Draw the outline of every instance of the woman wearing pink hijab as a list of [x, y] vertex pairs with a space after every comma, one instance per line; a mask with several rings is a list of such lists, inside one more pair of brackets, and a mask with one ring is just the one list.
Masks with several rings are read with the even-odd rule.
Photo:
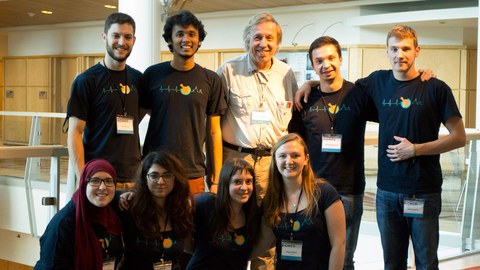
[[123, 256], [123, 241], [121, 235], [121, 223], [110, 203], [114, 197], [115, 193], [116, 172], [112, 165], [103, 159], [93, 159], [86, 164], [81, 174], [79, 188], [74, 194], [71, 201], [52, 218], [40, 240], [40, 259], [33, 269], [87, 269], [91, 270], [114, 269]]

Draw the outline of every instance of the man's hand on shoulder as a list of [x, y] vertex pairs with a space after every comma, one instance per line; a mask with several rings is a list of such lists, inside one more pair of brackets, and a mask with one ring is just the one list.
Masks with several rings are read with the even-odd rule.
[[303, 109], [302, 102], [302, 98], [305, 103], [309, 102], [308, 101], [308, 98], [311, 92], [311, 88], [316, 86], [319, 85], [319, 81], [310, 80], [305, 82], [304, 83], [297, 91], [295, 94], [294, 100], [297, 110], [299, 110]]

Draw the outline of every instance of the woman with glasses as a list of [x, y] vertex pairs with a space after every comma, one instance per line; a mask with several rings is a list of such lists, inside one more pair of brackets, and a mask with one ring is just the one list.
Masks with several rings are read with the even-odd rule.
[[40, 259], [33, 269], [90, 269], [94, 270], [109, 269], [114, 269], [122, 257], [123, 253], [123, 244], [121, 234], [121, 223], [110, 203], [114, 197], [115, 189], [116, 172], [112, 165], [105, 160], [97, 159], [87, 162], [81, 174], [79, 188], [73, 195], [72, 200], [52, 218], [40, 240]]
[[217, 194], [205, 193], [196, 197], [195, 222], [195, 232], [194, 239], [195, 247], [193, 256], [186, 269], [243, 269], [247, 269], [248, 259], [254, 243], [258, 237], [258, 227], [257, 204], [255, 192], [255, 184], [254, 171], [251, 165], [242, 159], [229, 159], [224, 162], [220, 173]]
[[272, 150], [273, 157], [269, 173], [269, 184], [262, 206], [264, 211], [263, 215], [262, 240], [257, 248], [261, 251], [276, 242], [276, 270], [306, 270], [313, 269], [338, 270], [343, 269], [343, 261], [345, 249], [345, 219], [343, 205], [337, 192], [329, 183], [314, 178], [309, 159], [309, 155], [306, 144], [299, 135], [292, 133], [284, 136], [276, 143]]
[[153, 152], [146, 156], [142, 162], [140, 177], [136, 180], [133, 198], [129, 204], [129, 209], [123, 217], [125, 245], [125, 254], [120, 269], [181, 269], [180, 260], [186, 244], [190, 244], [193, 231], [193, 202], [189, 190], [189, 184], [179, 160], [167, 152]]

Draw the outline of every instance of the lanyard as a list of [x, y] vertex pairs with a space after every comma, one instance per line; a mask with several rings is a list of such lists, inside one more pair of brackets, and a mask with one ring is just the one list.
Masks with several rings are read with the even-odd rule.
[[101, 244], [102, 249], [105, 253], [107, 258], [109, 258], [108, 250], [109, 248], [112, 236], [109, 233], [108, 235], [108, 239], [107, 237], [99, 239], [99, 241]]
[[[301, 197], [303, 193], [303, 189], [301, 189], [301, 191], [299, 195], [293, 218], [289, 219], [290, 225], [291, 223], [290, 236], [290, 240], [293, 240], [294, 228], [294, 223], [296, 220], [298, 209], [300, 203]], [[288, 208], [288, 204], [286, 208], [287, 216], [289, 215]]]
[[[103, 65], [107, 71], [108, 74], [111, 82], [117, 89], [116, 89], [119, 95], [122, 105], [123, 115], [126, 116], [127, 116], [126, 108], [125, 103], [126, 95], [122, 95], [122, 87], [119, 87], [114, 81], [110, 71], [107, 67], [103, 58]], [[128, 87], [128, 71], [126, 66], [125, 71], [125, 75], [126, 83], [125, 87]]]
[[162, 239], [162, 256], [161, 260], [164, 261], [165, 246], [164, 243], [164, 236], [163, 234], [167, 231], [168, 219], [168, 212], [165, 218], [164, 228], [162, 234], [161, 241]]
[[337, 91], [338, 98], [337, 96], [337, 101], [334, 108], [333, 113], [330, 113], [328, 109], [329, 107], [326, 102], [324, 97], [324, 93], [321, 91], [320, 86], [319, 84], [318, 89], [320, 91], [323, 104], [326, 112], [329, 118], [330, 122], [330, 131], [332, 135], [334, 132], [334, 127], [336, 116], [338, 112], [340, 103], [342, 101], [341, 98], [343, 95], [343, 84], [342, 82], [342, 87]]

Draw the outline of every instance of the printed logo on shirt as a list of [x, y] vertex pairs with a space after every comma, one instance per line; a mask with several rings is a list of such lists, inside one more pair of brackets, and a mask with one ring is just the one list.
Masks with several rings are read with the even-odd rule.
[[166, 86], [166, 87], [162, 85], [158, 90], [158, 91], [163, 92], [171, 93], [171, 92], [175, 93], [179, 93], [185, 96], [187, 96], [193, 93], [202, 94], [203, 94], [203, 90], [202, 89], [198, 89], [196, 85], [193, 89], [191, 86], [180, 84], [180, 85], [173, 88], [169, 87], [171, 86]]
[[405, 109], [407, 109], [414, 105], [418, 106], [422, 106], [423, 104], [424, 103], [420, 100], [416, 98], [415, 98], [412, 102], [410, 98], [399, 97], [401, 98], [394, 100], [383, 100], [382, 105], [384, 107], [400, 106], [401, 107]]
[[238, 233], [231, 233], [225, 232], [223, 235], [219, 236], [218, 241], [222, 247], [226, 248], [228, 249], [237, 247], [241, 247], [245, 244], [246, 240], [246, 236], [244, 234]]
[[336, 114], [340, 112], [341, 111], [351, 111], [351, 108], [343, 103], [340, 107], [335, 104], [329, 103], [328, 104], [328, 110], [326, 106], [313, 106], [309, 108], [308, 112], [310, 113], [314, 112], [318, 113], [320, 112], [324, 112], [328, 111], [331, 114]]
[[297, 220], [294, 221], [287, 218], [283, 217], [281, 221], [276, 227], [280, 230], [288, 231], [293, 230], [293, 232], [298, 232], [303, 227], [309, 225], [313, 225], [314, 223], [312, 219], [308, 218], [307, 218], [303, 215], [299, 215], [301, 216], [298, 216]]
[[103, 88], [102, 91], [103, 94], [109, 94], [114, 93], [120, 90], [122, 93], [127, 95], [131, 93], [132, 92], [136, 92], [137, 90], [134, 86], [124, 85], [120, 83], [119, 86], [120, 87], [114, 88], [112, 86], [106, 87]]
[[130, 87], [128, 85], [124, 85], [121, 83], [119, 83], [119, 85], [121, 88], [122, 93], [125, 94], [129, 94], [130, 92]]

